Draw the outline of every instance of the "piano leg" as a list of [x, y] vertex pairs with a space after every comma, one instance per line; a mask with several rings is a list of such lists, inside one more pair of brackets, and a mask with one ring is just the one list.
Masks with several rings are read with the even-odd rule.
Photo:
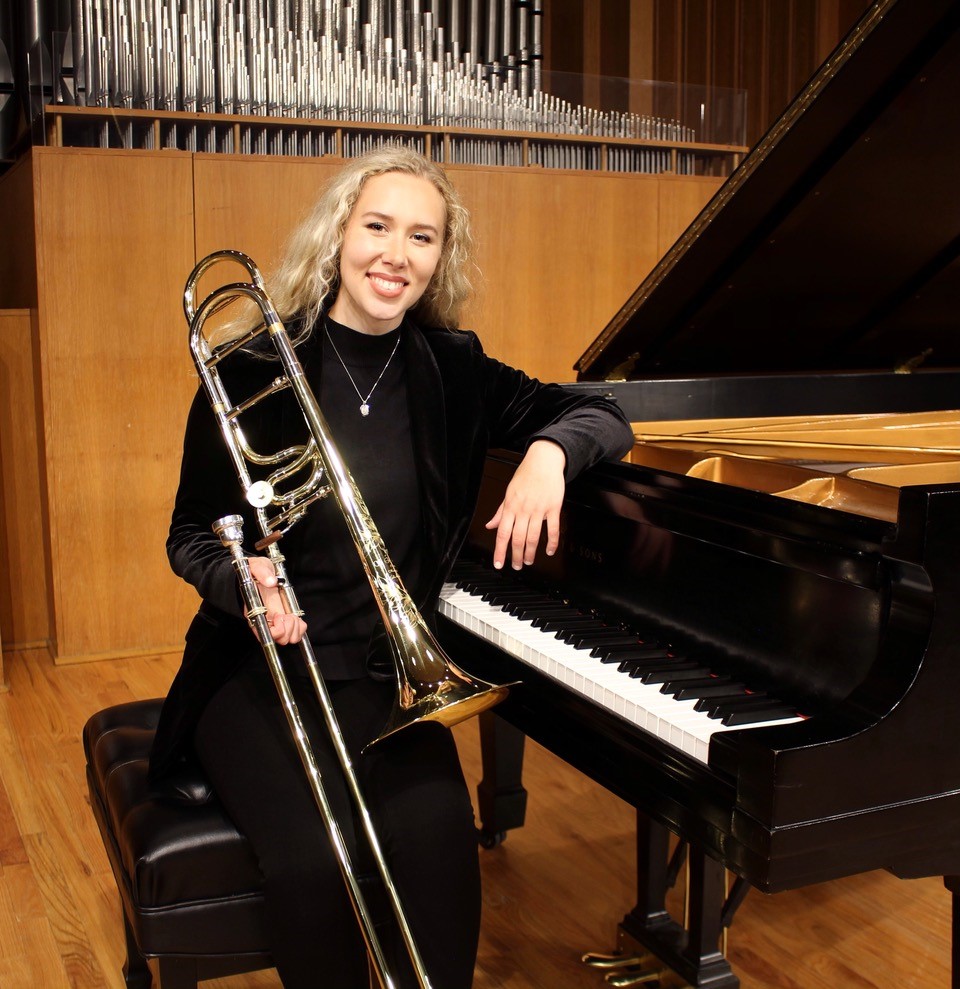
[[[620, 924], [617, 956], [585, 956], [584, 960], [601, 968], [623, 965], [628, 969], [617, 984], [640, 984], [656, 974], [636, 975], [637, 965], [646, 966], [652, 954], [654, 969], [666, 969], [684, 979], [686, 985], [707, 989], [738, 989], [740, 984], [720, 950], [725, 907], [730, 918], [738, 903], [725, 902], [725, 868], [693, 845], [686, 845], [688, 889], [685, 927], [673, 919], [666, 908], [666, 896], [675, 882], [681, 859], [669, 854], [670, 832], [638, 809], [637, 814], [637, 904]], [[478, 837], [483, 847], [492, 848], [504, 840], [506, 831], [524, 825], [527, 793], [522, 784], [522, 775], [525, 734], [491, 710], [479, 716], [482, 777], [477, 789], [480, 823]], [[664, 978], [664, 984], [677, 984]]]
[[740, 984], [720, 949], [723, 930], [723, 913], [725, 902], [725, 868], [695, 846], [689, 846], [687, 853], [688, 885], [686, 927], [671, 918], [666, 907], [666, 897], [671, 880], [668, 861], [669, 831], [637, 810], [637, 841], [638, 903], [621, 921], [621, 947], [629, 951], [637, 944], [645, 948], [692, 986], [714, 989], [736, 989]]
[[480, 737], [482, 776], [477, 788], [478, 808], [481, 824], [478, 835], [481, 845], [486, 848], [494, 847], [503, 841], [507, 830], [524, 825], [527, 793], [522, 784], [522, 775], [525, 734], [491, 711], [486, 711], [478, 716]]
[[637, 881], [638, 897], [637, 904], [628, 916], [641, 924], [645, 930], [654, 930], [670, 926], [671, 920], [666, 907], [666, 895], [676, 877], [669, 861], [669, 849], [670, 831], [654, 822], [646, 815], [637, 810], [636, 840], [637, 844]]

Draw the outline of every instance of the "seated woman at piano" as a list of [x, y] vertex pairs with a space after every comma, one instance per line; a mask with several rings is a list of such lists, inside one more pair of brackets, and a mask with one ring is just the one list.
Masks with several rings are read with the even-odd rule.
[[[531, 564], [545, 533], [545, 553], [556, 551], [565, 482], [604, 458], [620, 459], [632, 445], [631, 427], [613, 403], [542, 382], [485, 355], [477, 335], [455, 328], [470, 287], [471, 242], [468, 214], [443, 169], [411, 150], [390, 146], [350, 161], [329, 185], [293, 239], [268, 287], [327, 422], [405, 587], [428, 622], [473, 516], [486, 451], [501, 446], [524, 454], [488, 529], [496, 529], [494, 566]], [[164, 705], [151, 762], [153, 776], [160, 779], [184, 759], [198, 759], [230, 815], [259, 857], [272, 957], [286, 989], [367, 989], [367, 951], [258, 642], [248, 629], [229, 554], [211, 530], [212, 522], [231, 512], [251, 517], [209, 403], [200, 392], [187, 419], [181, 474], [167, 544], [173, 570], [197, 588], [203, 603], [187, 634], [184, 658]], [[480, 880], [472, 804], [450, 730], [435, 722], [420, 723], [361, 751], [382, 729], [394, 705], [395, 678], [370, 584], [333, 498], [313, 503], [305, 517], [284, 536], [284, 557], [304, 615], [286, 614], [270, 559], [252, 554], [248, 563], [263, 597], [274, 642], [285, 648], [309, 634], [413, 935], [434, 988], [468, 989], [472, 981], [480, 927]], [[290, 676], [330, 798], [349, 844], [355, 840], [346, 787], [306, 675]], [[253, 394], [278, 375], [277, 362], [255, 343], [238, 356], [233, 379]], [[248, 438], [253, 448], [273, 450], [296, 441], [286, 415], [275, 415]], [[395, 938], [385, 946], [399, 986], [415, 985], [409, 960]]]

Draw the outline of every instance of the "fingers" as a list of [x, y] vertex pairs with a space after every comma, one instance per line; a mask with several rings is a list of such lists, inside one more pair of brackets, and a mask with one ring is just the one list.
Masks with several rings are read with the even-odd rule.
[[[505, 510], [505, 503], [501, 503], [495, 514], [484, 526], [488, 529], [497, 529], [493, 558], [494, 567], [499, 570], [503, 567], [506, 557], [508, 545], [512, 545], [512, 537], [515, 530], [515, 514]], [[513, 553], [513, 559], [520, 561], [523, 557], [522, 552], [518, 555]], [[514, 566], [519, 569], [519, 562]]]
[[[266, 623], [272, 639], [278, 645], [291, 645], [299, 643], [305, 635], [307, 627], [303, 619], [299, 616], [284, 612], [275, 612], [268, 609], [265, 615]], [[258, 634], [256, 628], [248, 618], [249, 623], [254, 634]]]
[[277, 582], [276, 571], [273, 562], [267, 557], [248, 557], [248, 563], [251, 575], [261, 587], [277, 587]]
[[267, 613], [267, 620], [273, 640], [279, 645], [297, 644], [301, 641], [306, 631], [306, 624], [300, 616], [287, 613]]
[[540, 511], [513, 513], [501, 505], [496, 514], [486, 525], [487, 529], [497, 528], [492, 565], [497, 569], [501, 569], [509, 556], [513, 569], [519, 570], [525, 565], [533, 565], [545, 523], [547, 532], [545, 548], [547, 555], [554, 555], [559, 545], [560, 519], [559, 509]]
[[248, 562], [251, 575], [257, 583], [263, 605], [266, 610], [266, 621], [273, 640], [279, 645], [295, 644], [300, 642], [306, 633], [306, 625], [301, 616], [289, 613], [285, 597], [280, 587], [273, 562], [268, 557], [249, 557]]
[[502, 502], [495, 514], [485, 525], [486, 530], [497, 528], [493, 560], [495, 568], [500, 569], [503, 565], [506, 553], [506, 549], [512, 529], [512, 524], [507, 524], [504, 520], [504, 506]]
[[[534, 532], [526, 515], [521, 519], [517, 514], [507, 509], [503, 502], [494, 516], [486, 525], [487, 529], [497, 528], [493, 558], [493, 564], [496, 569], [502, 569], [506, 560], [509, 546], [513, 569], [521, 569], [528, 556], [531, 563], [539, 537], [539, 525]], [[533, 553], [528, 552], [527, 546], [531, 537], [533, 541]]]
[[515, 525], [511, 542], [514, 569], [520, 569], [521, 563], [528, 566], [534, 563], [545, 525], [547, 533], [545, 551], [548, 556], [555, 555], [559, 542], [559, 510], [545, 513], [537, 513], [530, 516], [525, 520], [521, 519]]
[[547, 534], [545, 550], [548, 555], [553, 555], [559, 546], [560, 514], [565, 489], [563, 473], [566, 460], [564, 452], [556, 443], [545, 440], [535, 442], [531, 445], [507, 487], [503, 501], [486, 527], [497, 530], [493, 562], [496, 569], [502, 568], [507, 560], [508, 552], [513, 568], [518, 570], [533, 563], [545, 524]]
[[521, 569], [522, 565], [531, 565], [534, 559], [542, 528], [542, 519], [538, 521], [531, 517], [515, 520], [513, 532], [510, 540], [512, 565], [514, 569]]
[[559, 546], [560, 526], [560, 514], [559, 509], [548, 513], [545, 519], [547, 530], [547, 539], [545, 547], [545, 552], [547, 556], [553, 556], [556, 552]]

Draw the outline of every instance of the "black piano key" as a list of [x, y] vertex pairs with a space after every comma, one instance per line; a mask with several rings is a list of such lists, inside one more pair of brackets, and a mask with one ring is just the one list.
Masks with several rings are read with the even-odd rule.
[[689, 668], [699, 667], [700, 664], [696, 661], [667, 654], [652, 653], [648, 650], [632, 653], [614, 652], [610, 654], [608, 658], [601, 658], [601, 662], [613, 664], [617, 662], [619, 671], [637, 675], [641, 672], [660, 669]]
[[725, 688], [730, 692], [731, 677], [713, 674], [703, 677], [694, 677], [684, 676], [666, 682], [660, 687], [660, 692], [666, 694], [676, 694], [684, 688]]
[[619, 662], [625, 666], [644, 669], [663, 669], [676, 667], [680, 664], [687, 666], [699, 666], [703, 665], [699, 658], [675, 654], [670, 651], [643, 649], [631, 650], [617, 649], [610, 652], [608, 662], [614, 663]]
[[695, 679], [709, 675], [709, 670], [697, 664], [691, 664], [690, 669], [678, 669], [674, 667], [662, 670], [649, 670], [638, 674], [630, 673], [646, 684], [655, 685], [678, 681], [685, 679]]
[[[597, 637], [595, 643], [597, 647], [606, 648], [614, 648], [618, 646], [635, 647], [646, 645], [636, 634], [626, 632], [620, 627], [608, 625], [609, 631]], [[587, 645], [589, 639], [589, 633], [583, 633], [582, 638]]]
[[581, 629], [597, 629], [607, 627], [604, 623], [592, 615], [584, 613], [574, 613], [564, 617], [546, 618], [541, 621], [534, 621], [535, 627], [539, 627], [544, 633], [558, 633], [567, 630], [573, 630], [575, 626]]
[[510, 604], [517, 604], [525, 602], [534, 603], [548, 603], [559, 604], [557, 600], [546, 595], [528, 591], [519, 591], [500, 587], [489, 589], [480, 595], [481, 599], [489, 603], [504, 606]]
[[797, 717], [797, 712], [792, 708], [785, 705], [775, 705], [763, 708], [733, 711], [729, 712], [720, 719], [724, 726], [741, 726], [786, 719], [786, 718]]
[[[476, 585], [472, 579], [468, 578], [463, 578], [457, 582], [457, 586], [468, 593], [472, 594], [476, 593]], [[487, 590], [486, 585], [482, 589]]]
[[508, 589], [519, 585], [512, 584], [505, 579], [494, 576], [482, 575], [468, 575], [461, 578], [459, 582], [464, 588], [470, 588], [472, 592], [478, 593], [491, 588], [498, 588]]
[[732, 698], [743, 695], [744, 684], [729, 681], [724, 683], [697, 685], [686, 683], [674, 695], [677, 700], [710, 700], [717, 701], [728, 698]]
[[675, 654], [670, 651], [642, 648], [626, 649], [622, 648], [606, 651], [601, 648], [592, 650], [590, 654], [591, 658], [599, 658], [602, 663], [611, 664], [629, 664], [646, 663], [651, 666], [672, 662], [678, 662], [686, 658]]
[[572, 645], [578, 642], [584, 642], [588, 640], [601, 645], [614, 639], [623, 634], [623, 629], [609, 623], [593, 614], [594, 622], [576, 622], [568, 628], [562, 628], [556, 633], [556, 637], [562, 642], [566, 642]]
[[779, 699], [765, 695], [746, 695], [745, 697], [729, 698], [714, 701], [704, 708], [709, 717], [721, 719], [728, 714], [739, 712], [757, 711], [782, 704]]
[[506, 609], [520, 620], [533, 622], [536, 626], [542, 620], [570, 614], [569, 608], [555, 604], [540, 604], [530, 603], [521, 605], [513, 609]]
[[557, 607], [565, 604], [556, 598], [543, 594], [528, 592], [520, 593], [498, 589], [489, 591], [479, 596], [486, 602], [505, 608], [516, 607], [526, 604], [543, 606], [550, 605]]
[[614, 644], [602, 643], [598, 645], [591, 651], [590, 655], [605, 662], [617, 661], [617, 657], [626, 658], [633, 656], [641, 658], [662, 658], [679, 657], [678, 653], [670, 646], [635, 642], [637, 643]]
[[534, 602], [524, 602], [508, 603], [501, 606], [502, 610], [506, 613], [512, 615], [520, 620], [529, 621], [541, 614], [546, 610], [548, 606], [542, 602]]
[[[537, 628], [544, 632], [555, 633], [557, 624], [561, 625], [565, 622], [574, 623], [580, 620], [594, 621], [593, 616], [587, 615], [570, 608], [553, 608], [549, 609], [541, 609], [538, 613], [532, 609], [527, 619]], [[555, 627], [547, 629], [547, 624], [551, 624]]]
[[576, 629], [561, 636], [566, 642], [580, 649], [589, 650], [610, 645], [622, 644], [622, 640], [636, 642], [635, 638], [625, 637], [621, 627], [612, 625], [602, 629], [586, 630]]
[[502, 581], [498, 581], [490, 579], [478, 578], [465, 578], [457, 583], [459, 587], [471, 594], [480, 595], [491, 590], [504, 589], [508, 586]]
[[618, 670], [629, 673], [632, 677], [639, 677], [648, 673], [663, 672], [698, 669], [704, 669], [698, 662], [684, 659], [677, 659], [668, 656], [655, 659], [643, 658], [623, 659], [618, 666]]
[[549, 606], [543, 601], [510, 601], [490, 600], [489, 604], [494, 607], [500, 607], [502, 611], [508, 614], [519, 618], [522, 615], [535, 613], [537, 609], [543, 610]]
[[745, 703], [751, 699], [762, 699], [777, 703], [776, 698], [770, 699], [765, 691], [744, 691], [721, 697], [712, 697], [706, 696], [697, 701], [694, 706], [695, 711], [708, 712], [719, 704], [724, 703], [731, 709], [739, 703]]
[[506, 583], [502, 582], [492, 582], [488, 585], [482, 585], [478, 588], [479, 594], [498, 594], [507, 599], [517, 599], [533, 597], [558, 601], [558, 595], [539, 589], [517, 584]]

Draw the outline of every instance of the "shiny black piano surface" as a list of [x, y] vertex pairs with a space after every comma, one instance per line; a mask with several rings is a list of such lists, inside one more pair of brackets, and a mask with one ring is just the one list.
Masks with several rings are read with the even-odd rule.
[[[902, 876], [954, 874], [960, 867], [960, 769], [955, 712], [960, 682], [957, 623], [960, 612], [960, 489], [904, 488], [897, 523], [864, 518], [702, 480], [621, 465], [605, 465], [569, 487], [560, 549], [554, 559], [543, 558], [520, 576], [525, 586], [560, 589], [576, 605], [630, 625], [658, 627], [668, 639], [694, 643], [713, 671], [735, 674], [756, 689], [766, 689], [807, 716], [804, 722], [726, 732], [712, 740], [706, 766], [460, 628], [444, 627], [444, 644], [475, 674], [497, 682], [523, 679], [498, 710], [500, 715], [577, 768], [717, 857], [760, 889], [774, 891], [885, 866]], [[491, 518], [516, 460], [508, 455], [490, 458], [479, 517]], [[464, 557], [490, 560], [489, 533], [477, 526]]]
[[[521, 578], [625, 623], [655, 622], [670, 634], [696, 642], [715, 670], [731, 670], [796, 707], [806, 718], [796, 723], [729, 731], [712, 739], [706, 763], [695, 760], [442, 617], [444, 645], [472, 672], [491, 680], [523, 680], [498, 710], [501, 717], [763, 890], [776, 891], [879, 867], [904, 877], [960, 874], [960, 736], [956, 714], [960, 685], [960, 482], [900, 487], [894, 518], [877, 518], [626, 462], [599, 466], [569, 486], [560, 552], [524, 571]], [[944, 0], [877, 2], [580, 359], [576, 387], [611, 394], [633, 420], [960, 409], [960, 131], [955, 120], [960, 81], [960, 4]], [[463, 560], [489, 560], [492, 543], [481, 522], [492, 515], [517, 458], [507, 453], [490, 456], [480, 504]]]

